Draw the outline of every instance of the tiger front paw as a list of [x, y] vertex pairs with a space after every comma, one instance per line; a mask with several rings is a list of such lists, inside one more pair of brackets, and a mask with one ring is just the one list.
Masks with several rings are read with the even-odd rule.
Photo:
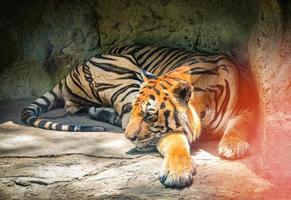
[[249, 144], [246, 141], [239, 138], [223, 138], [220, 142], [218, 148], [218, 153], [221, 157], [232, 160], [234, 159], [238, 159], [243, 157], [246, 155], [249, 148]]
[[159, 179], [161, 183], [170, 188], [181, 188], [192, 185], [193, 177], [196, 173], [194, 163], [190, 155], [188, 156], [178, 157], [174, 157], [170, 156], [164, 159], [162, 169], [160, 173], [160, 177]]

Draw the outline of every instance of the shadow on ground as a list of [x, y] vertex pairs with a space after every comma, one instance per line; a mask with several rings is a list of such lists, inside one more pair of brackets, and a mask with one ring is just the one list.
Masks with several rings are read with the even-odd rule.
[[[197, 172], [192, 186], [181, 190], [169, 189], [160, 184], [158, 177], [162, 159], [157, 153], [143, 154], [128, 153], [134, 147], [123, 136], [120, 128], [105, 124], [111, 132], [91, 133], [71, 133], [43, 130], [25, 126], [19, 120], [19, 114], [22, 108], [27, 102], [20, 101], [0, 106], [0, 199], [138, 199], [260, 199], [268, 199], [277, 192], [272, 184], [253, 173], [243, 162], [247, 162], [248, 158], [242, 161], [229, 161], [220, 159], [216, 154], [217, 142], [199, 142], [193, 146], [192, 156], [196, 162]], [[60, 117], [57, 119], [66, 122], [76, 122], [89, 125], [99, 123], [84, 116], [78, 116], [67, 118]], [[62, 110], [58, 110], [49, 114], [48, 116], [62, 116]], [[288, 199], [288, 197], [277, 193], [276, 199]]]

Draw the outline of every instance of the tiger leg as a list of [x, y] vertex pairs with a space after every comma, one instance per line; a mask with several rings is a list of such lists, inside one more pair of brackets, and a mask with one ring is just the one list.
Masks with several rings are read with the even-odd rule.
[[219, 155], [222, 157], [229, 159], [234, 159], [241, 158], [245, 156], [249, 148], [248, 139], [248, 137], [251, 132], [255, 132], [255, 127], [252, 127], [251, 124], [253, 121], [252, 113], [251, 113], [247, 111], [240, 115], [236, 116], [229, 120], [224, 133], [219, 143], [218, 150]]
[[89, 110], [88, 114], [93, 118], [99, 121], [105, 122], [113, 125], [121, 127], [121, 120], [118, 114], [115, 110], [114, 108], [110, 107], [100, 107], [94, 108], [96, 107], [91, 107]]
[[157, 149], [161, 154], [164, 158], [160, 174], [160, 182], [167, 187], [176, 188], [180, 188], [185, 187], [191, 185], [193, 179], [193, 175], [195, 175], [195, 168], [194, 163], [190, 154], [190, 146], [186, 137], [183, 133], [179, 132], [174, 132], [165, 136], [159, 141], [157, 145]]
[[74, 114], [80, 111], [80, 110], [84, 107], [82, 106], [81, 105], [70, 100], [65, 99], [65, 109], [68, 114]]

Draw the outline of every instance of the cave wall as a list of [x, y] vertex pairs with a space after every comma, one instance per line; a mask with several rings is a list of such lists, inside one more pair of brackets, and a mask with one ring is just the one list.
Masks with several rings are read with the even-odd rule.
[[33, 98], [40, 95], [58, 81], [73, 67], [78, 63], [82, 63], [84, 59], [98, 52], [100, 46], [99, 42], [98, 25], [95, 10], [96, 1], [68, 1], [27, 0], [8, 0], [6, 1], [0, 1], [0, 40], [1, 44], [0, 55], [0, 77], [1, 81], [0, 94], [0, 101], [28, 98]]
[[258, 20], [253, 30], [251, 38], [249, 42], [249, 55], [252, 74], [256, 82], [260, 103], [259, 107], [261, 112], [257, 137], [255, 141], [256, 151], [256, 155], [253, 167], [262, 175], [273, 181], [275, 183], [283, 185], [291, 189], [291, 56], [291, 2], [286, 1], [266, 0], [262, 0], [260, 3]]
[[90, 56], [106, 49], [112, 45], [123, 43], [134, 43], [180, 47], [191, 50], [199, 50], [211, 52], [225, 52], [237, 58], [244, 65], [248, 64], [247, 51], [247, 45], [252, 27], [257, 18], [257, 2], [250, 0], [226, 0], [200, 0], [196, 1], [188, 0], [151, 0], [147, 1], [135, 0], [110, 0], [106, 1], [96, 0], [83, 1], [57, 0], [52, 1], [42, 0], [8, 0], [0, 2], [0, 38], [1, 42], [0, 57], [0, 78], [2, 82], [0, 89], [0, 101], [30, 98], [35, 98], [47, 90], [60, 80], [70, 69]]

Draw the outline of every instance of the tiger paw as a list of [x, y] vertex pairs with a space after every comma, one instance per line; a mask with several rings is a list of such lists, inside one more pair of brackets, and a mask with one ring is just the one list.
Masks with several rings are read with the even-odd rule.
[[232, 160], [241, 158], [245, 156], [248, 150], [249, 146], [248, 142], [239, 138], [233, 138], [229, 139], [223, 138], [220, 142], [218, 148], [218, 153], [221, 157]]
[[94, 108], [96, 107], [90, 107], [89, 111], [88, 112], [89, 115], [96, 120], [112, 124], [117, 126], [121, 126], [121, 120], [118, 114], [114, 109], [115, 108], [107, 107], [100, 107]]
[[172, 188], [181, 188], [186, 187], [191, 185], [193, 180], [193, 176], [197, 173], [196, 172], [193, 160], [192, 160], [191, 156], [184, 157], [174, 158], [170, 156], [170, 157], [164, 159], [162, 168], [159, 179], [161, 183], [167, 187]]
[[68, 114], [74, 114], [80, 111], [81, 107], [79, 106], [80, 105], [69, 100], [68, 99], [65, 103], [65, 109]]

